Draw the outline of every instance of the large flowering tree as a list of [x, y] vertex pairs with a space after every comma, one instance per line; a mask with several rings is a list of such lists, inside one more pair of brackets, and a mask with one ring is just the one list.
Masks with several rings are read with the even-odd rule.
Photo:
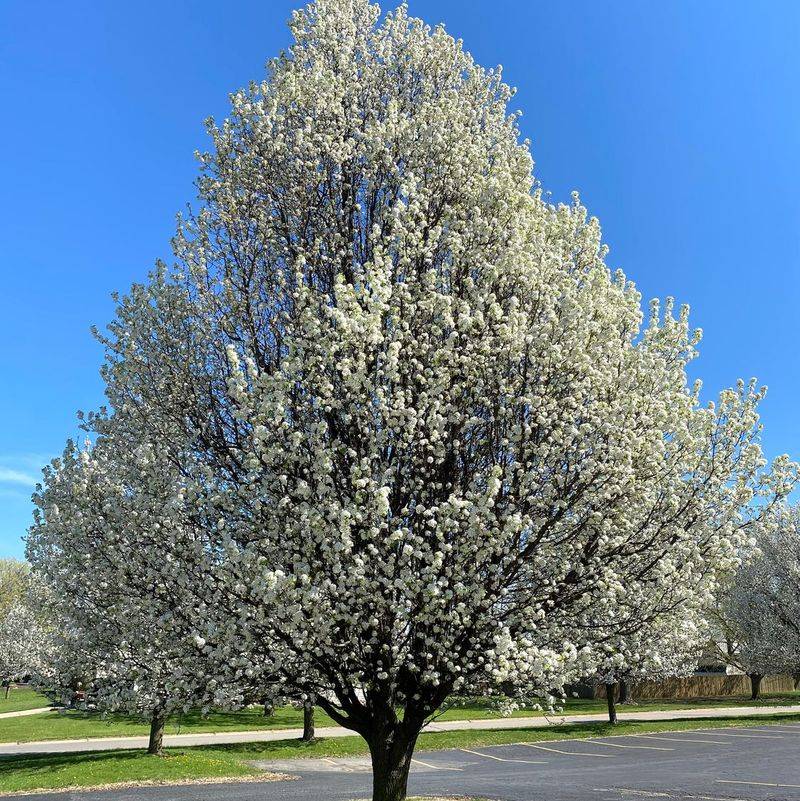
[[639, 294], [625, 276], [608, 270], [598, 224], [579, 204], [551, 206], [534, 185], [530, 153], [506, 107], [512, 93], [496, 71], [483, 71], [441, 27], [432, 30], [400, 9], [384, 17], [365, 0], [319, 0], [292, 17], [293, 46], [271, 64], [266, 79], [233, 96], [230, 119], [210, 127], [214, 150], [201, 156], [200, 210], [182, 220], [175, 241], [177, 261], [121, 300], [106, 342], [110, 426], [122, 426], [177, 470], [170, 518], [201, 533], [198, 547], [182, 536], [158, 540], [165, 562], [191, 565], [181, 586], [196, 595], [193, 639], [226, 683], [283, 683], [291, 693], [311, 693], [334, 720], [365, 736], [372, 754], [375, 800], [404, 798], [410, 760], [419, 731], [450, 694], [499, 687], [548, 693], [595, 668], [603, 644], [619, 636], [618, 608], [627, 607], [625, 633], [647, 624], [660, 591], [670, 588], [670, 603], [694, 602], [734, 563], [738, 541], [790, 486], [794, 470], [784, 459], [767, 471], [757, 443], [759, 389], [743, 384], [704, 407], [684, 371], [698, 344], [685, 311], [655, 304], [643, 329]]

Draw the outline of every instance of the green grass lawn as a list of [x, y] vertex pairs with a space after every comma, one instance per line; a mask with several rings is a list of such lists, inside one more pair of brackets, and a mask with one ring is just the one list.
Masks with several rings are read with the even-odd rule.
[[62, 789], [74, 787], [91, 787], [127, 783], [164, 783], [219, 778], [235, 778], [257, 775], [259, 771], [229, 754], [217, 754], [211, 749], [187, 749], [183, 751], [171, 751], [166, 757], [154, 757], [138, 751], [97, 752], [73, 754], [25, 756], [0, 758], [0, 793], [45, 789]]
[[[70, 710], [16, 718], [0, 719], [0, 742], [26, 742], [43, 740], [146, 735], [150, 729], [147, 722], [134, 716], [111, 714], [104, 717], [99, 714]], [[302, 711], [288, 706], [279, 708], [271, 718], [265, 718], [261, 708], [251, 708], [233, 712], [215, 712], [204, 718], [197, 712], [186, 713], [182, 718], [173, 718], [167, 725], [166, 734], [293, 728], [302, 727]], [[704, 707], [752, 705], [744, 696], [684, 701], [661, 700], [620, 707], [620, 711], [641, 711], [676, 710]], [[481, 703], [469, 703], [446, 710], [438, 720], [490, 719], [498, 717], [497, 712]], [[606, 713], [605, 700], [584, 699], [569, 699], [564, 714]], [[767, 695], [754, 705], [786, 705], [800, 702], [800, 692], [780, 695]], [[30, 708], [47, 704], [47, 700], [26, 689], [12, 691], [12, 700], [16, 691], [21, 703], [26, 697]], [[323, 727], [335, 724], [320, 710], [316, 711], [316, 727]], [[543, 713], [528, 709], [515, 711], [514, 716], [539, 716]]]
[[[122, 783], [169, 782], [226, 778], [255, 779], [263, 775], [249, 763], [254, 761], [363, 755], [367, 753], [366, 743], [359, 736], [325, 739], [309, 745], [296, 740], [168, 749], [166, 757], [150, 757], [143, 750], [50, 755], [0, 757], [0, 792], [6, 792], [103, 786]], [[604, 736], [729, 727], [762, 726], [771, 723], [800, 723], [800, 714], [780, 714], [767, 719], [754, 717], [708, 720], [684, 720], [647, 723], [622, 723], [614, 727], [606, 723], [566, 724], [548, 729], [480, 730], [422, 734], [418, 743], [418, 750], [433, 750]]]
[[5, 698], [5, 688], [0, 688], [0, 714], [3, 713], [21, 711], [30, 709], [50, 706], [50, 701], [43, 695], [28, 687], [22, 686], [12, 686], [8, 699]]
[[[139, 717], [119, 714], [110, 714], [104, 717], [97, 713], [87, 713], [74, 710], [65, 710], [18, 718], [0, 719], [0, 742], [27, 742], [41, 740], [147, 735], [149, 731], [149, 723]], [[287, 707], [277, 709], [273, 717], [265, 718], [261, 709], [257, 708], [246, 709], [235, 712], [215, 712], [204, 718], [199, 712], [193, 712], [171, 719], [165, 729], [167, 734], [291, 728], [302, 727], [302, 711]], [[334, 725], [332, 721], [318, 709], [315, 717], [317, 726]]]

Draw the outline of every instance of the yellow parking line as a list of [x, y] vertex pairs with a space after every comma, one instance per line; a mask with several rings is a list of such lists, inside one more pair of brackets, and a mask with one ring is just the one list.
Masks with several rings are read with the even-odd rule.
[[715, 744], [730, 744], [725, 741], [707, 740], [703, 740], [688, 738], [682, 736], [674, 737], [664, 737], [649, 735], [633, 735], [631, 736], [639, 737], [650, 740], [659, 740], [671, 742], [689, 742]]
[[520, 743], [520, 745], [566, 755], [575, 756], [586, 756], [602, 758], [614, 758], [613, 756], [606, 754], [602, 754], [587, 752], [579, 752], [567, 751], [545, 746], [538, 745], [531, 743]]
[[539, 760], [535, 761], [531, 760], [514, 759], [508, 758], [503, 758], [488, 754], [473, 751], [469, 749], [461, 748], [460, 750], [467, 753], [483, 757], [497, 761], [506, 762], [512, 762], [530, 764], [547, 764], [547, 762]]
[[650, 750], [669, 751], [674, 751], [674, 748], [653, 746], [630, 745], [614, 743], [596, 740], [592, 740], [592, 745], [604, 745], [617, 748], [626, 748]]
[[749, 781], [731, 780], [724, 780], [716, 779], [715, 783], [735, 784], [744, 785], [761, 786], [765, 786], [779, 788], [800, 788], [800, 785], [796, 784], [784, 784], [768, 782]]
[[412, 758], [411, 762], [430, 768], [437, 770], [454, 771], [463, 771], [463, 768], [453, 767], [448, 767], [440, 766], [425, 762], [416, 758]]
[[332, 759], [323, 757], [322, 759], [328, 763], [336, 767], [343, 772], [349, 773], [353, 771], [351, 767], [345, 764], [341, 764], [337, 762]]
[[752, 801], [752, 799], [744, 799], [727, 796], [723, 797], [700, 795], [696, 796], [684, 796], [685, 798], [690, 799], [697, 799], [697, 801]]

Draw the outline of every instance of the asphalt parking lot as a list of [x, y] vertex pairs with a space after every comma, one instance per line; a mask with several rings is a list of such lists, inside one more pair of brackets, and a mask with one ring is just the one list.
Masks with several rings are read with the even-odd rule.
[[[512, 801], [642, 801], [664, 799], [685, 799], [689, 801], [787, 801], [800, 798], [800, 725], [715, 729], [579, 740], [571, 740], [417, 753], [414, 761], [409, 790], [414, 795], [473, 795]], [[113, 791], [28, 796], [39, 801], [177, 801], [332, 801], [370, 797], [369, 760], [353, 758], [258, 763], [266, 769], [293, 774], [298, 780], [282, 782], [136, 788]]]

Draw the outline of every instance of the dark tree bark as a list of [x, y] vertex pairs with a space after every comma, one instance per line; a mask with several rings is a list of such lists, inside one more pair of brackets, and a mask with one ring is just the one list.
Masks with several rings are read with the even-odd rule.
[[751, 684], [751, 700], [756, 700], [759, 698], [763, 674], [756, 673], [748, 674]]
[[438, 695], [428, 698], [421, 702], [417, 699], [406, 703], [401, 720], [390, 694], [377, 693], [367, 698], [367, 704], [363, 704], [352, 691], [348, 696], [346, 714], [323, 695], [316, 697], [316, 702], [334, 721], [359, 733], [366, 741], [370, 751], [373, 779], [372, 801], [405, 801], [409, 771], [415, 746], [427, 716], [440, 707], [452, 688], [440, 687], [437, 691]]
[[619, 704], [625, 704], [632, 703], [632, 699], [630, 695], [628, 682], [624, 679], [619, 681]]
[[5, 685], [5, 696], [4, 694], [5, 699], [8, 699], [9, 697], [10, 692], [11, 688], [11, 684], [12, 683], [8, 682]]
[[613, 725], [616, 725], [618, 721], [617, 716], [615, 699], [616, 683], [606, 683], [605, 685], [607, 697], [607, 705], [609, 718], [609, 722]]
[[264, 701], [264, 717], [272, 717], [275, 711], [273, 703], [270, 701]]
[[792, 675], [794, 690], [797, 690], [800, 686], [800, 672], [796, 672], [792, 674]]
[[369, 745], [372, 764], [373, 782], [372, 801], [402, 801], [406, 798], [409, 770], [414, 749], [419, 732], [400, 724], [392, 729], [391, 733], [379, 730], [367, 739]]
[[303, 731], [302, 740], [305, 742], [313, 742], [315, 738], [314, 705], [314, 699], [311, 697], [305, 697], [303, 705]]
[[151, 755], [163, 756], [163, 737], [166, 719], [163, 711], [160, 707], [152, 712], [149, 741], [147, 753]]

